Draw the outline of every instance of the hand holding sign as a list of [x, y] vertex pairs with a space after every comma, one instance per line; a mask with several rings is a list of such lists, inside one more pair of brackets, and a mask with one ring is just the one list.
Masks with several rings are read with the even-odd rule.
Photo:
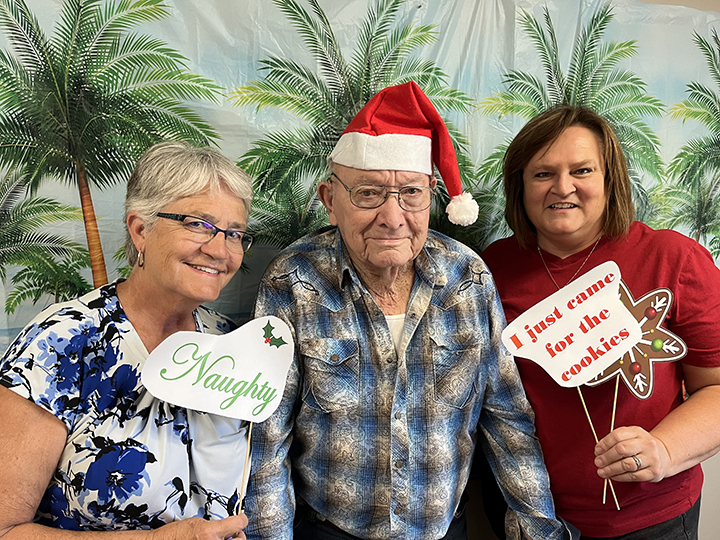
[[[524, 357], [536, 362], [560, 385], [566, 387], [576, 387], [596, 442], [598, 438], [579, 386], [595, 378], [631, 350], [642, 338], [641, 327], [637, 320], [620, 300], [619, 288], [621, 280], [620, 269], [614, 261], [608, 261], [594, 268], [579, 278], [537, 304], [513, 321], [502, 333], [502, 341], [513, 355]], [[613, 431], [618, 387], [616, 379], [611, 426]], [[608, 481], [618, 510], [620, 509], [612, 484]], [[603, 490], [603, 504], [605, 501], [605, 490]]]
[[513, 355], [527, 358], [539, 364], [560, 385], [566, 387], [579, 386], [591, 380], [630, 350], [642, 338], [640, 326], [635, 318], [619, 299], [620, 271], [616, 263], [609, 261], [596, 267], [562, 289], [543, 300], [521, 315], [505, 328], [502, 334], [502, 341]]
[[218, 335], [195, 332], [178, 332], [170, 336], [151, 352], [142, 369], [142, 382], [149, 392], [161, 400], [190, 409], [250, 421], [241, 489], [236, 506], [237, 513], [245, 490], [253, 422], [263, 422], [278, 408], [283, 394], [287, 373], [295, 352], [290, 328], [280, 318], [269, 316], [253, 320], [228, 334]]

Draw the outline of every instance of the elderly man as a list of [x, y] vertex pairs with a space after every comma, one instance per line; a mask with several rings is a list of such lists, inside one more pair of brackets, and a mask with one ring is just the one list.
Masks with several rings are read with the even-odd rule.
[[493, 281], [482, 260], [466, 246], [428, 229], [430, 208], [436, 185], [432, 166], [436, 165], [453, 199], [447, 210], [451, 220], [466, 225], [477, 218], [477, 207], [469, 194], [463, 194], [455, 155], [446, 127], [434, 107], [414, 82], [382, 90], [361, 110], [343, 134], [330, 157], [330, 177], [318, 185], [318, 193], [333, 227], [308, 235], [283, 251], [270, 265], [262, 280], [255, 308], [256, 316], [272, 314], [283, 318], [294, 332], [296, 350], [281, 405], [271, 418], [257, 426], [253, 442], [253, 472], [245, 510], [250, 519], [247, 538], [295, 539], [466, 539], [463, 492], [467, 482], [476, 440], [480, 439], [510, 505], [509, 536], [557, 540], [567, 534], [563, 525], [555, 520], [547, 475], [534, 433], [533, 418], [514, 364], [499, 338], [505, 322]]

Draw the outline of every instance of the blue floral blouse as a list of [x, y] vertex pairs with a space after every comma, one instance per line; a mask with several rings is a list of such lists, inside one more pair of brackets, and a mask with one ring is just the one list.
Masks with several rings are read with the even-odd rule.
[[[31, 400], [60, 419], [68, 429], [67, 442], [49, 486], [42, 499], [35, 521], [53, 527], [77, 530], [107, 530], [156, 528], [174, 520], [195, 517], [217, 519], [234, 514], [242, 477], [247, 438], [246, 422], [177, 407], [156, 399], [142, 386], [140, 376], [148, 352], [120, 305], [114, 283], [95, 290], [76, 300], [50, 306], [23, 330], [0, 360], [0, 384]], [[202, 307], [194, 313], [198, 331], [220, 334], [233, 330], [235, 326], [230, 320]]]

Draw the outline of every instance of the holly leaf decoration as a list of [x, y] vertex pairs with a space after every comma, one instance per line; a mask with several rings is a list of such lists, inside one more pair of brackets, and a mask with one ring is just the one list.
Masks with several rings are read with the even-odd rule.
[[275, 328], [270, 324], [269, 320], [263, 329], [264, 331], [264, 336], [263, 336], [266, 340], [268, 343], [268, 339], [273, 337], [272, 334], [272, 330]]
[[263, 327], [264, 333], [265, 342], [270, 346], [275, 346], [279, 348], [282, 345], [287, 344], [282, 337], [277, 337], [273, 336], [272, 332], [275, 328], [269, 322]]
[[278, 338], [276, 338], [272, 337], [271, 339], [270, 337], [270, 346], [275, 346], [279, 348], [281, 345], [286, 344], [286, 343], [282, 337]]

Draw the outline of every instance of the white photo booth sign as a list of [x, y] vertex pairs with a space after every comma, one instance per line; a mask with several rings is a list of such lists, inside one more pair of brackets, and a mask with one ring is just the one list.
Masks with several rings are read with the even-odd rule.
[[502, 341], [513, 355], [527, 358], [537, 363], [562, 387], [572, 387], [584, 384], [600, 374], [629, 351], [642, 337], [641, 329], [637, 320], [620, 300], [619, 291], [621, 276], [619, 268], [615, 262], [609, 261], [594, 268], [576, 280], [540, 302], [525, 312], [506, 327], [502, 334]]
[[199, 411], [255, 422], [262, 422], [276, 410], [282, 397], [288, 371], [294, 352], [293, 340], [289, 327], [279, 318], [270, 316], [252, 320], [230, 333], [219, 335], [195, 332], [178, 332], [168, 337], [149, 355], [142, 372], [142, 382], [153, 395], [172, 404]]

